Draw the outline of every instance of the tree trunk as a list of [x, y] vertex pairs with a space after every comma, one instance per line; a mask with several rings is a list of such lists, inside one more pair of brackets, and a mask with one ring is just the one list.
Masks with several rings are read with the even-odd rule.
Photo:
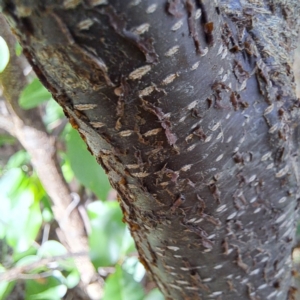
[[106, 171], [114, 188], [118, 191], [125, 220], [129, 225], [143, 264], [152, 276], [167, 299], [287, 299], [291, 292], [291, 253], [296, 229], [299, 193], [298, 164], [299, 130], [299, 99], [296, 98], [291, 59], [297, 33], [297, 18], [300, 12], [300, 2], [296, 0], [241, 0], [172, 0], [166, 1], [46, 0], [1, 0], [3, 10], [21, 41], [26, 55], [42, 82], [52, 93], [101, 165]]

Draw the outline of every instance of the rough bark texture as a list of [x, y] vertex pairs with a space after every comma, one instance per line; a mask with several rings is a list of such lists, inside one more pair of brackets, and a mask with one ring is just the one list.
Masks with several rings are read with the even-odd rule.
[[300, 8], [299, 0], [218, 0], [120, 1], [90, 0], [2, 1], [4, 11], [22, 42], [25, 53], [41, 79], [64, 109], [74, 128], [78, 129], [89, 148], [107, 172], [111, 183], [118, 192], [125, 220], [129, 225], [143, 263], [155, 280], [167, 299], [287, 299], [291, 283], [291, 258], [297, 214], [298, 184], [299, 102], [296, 98], [291, 67], [291, 60]]

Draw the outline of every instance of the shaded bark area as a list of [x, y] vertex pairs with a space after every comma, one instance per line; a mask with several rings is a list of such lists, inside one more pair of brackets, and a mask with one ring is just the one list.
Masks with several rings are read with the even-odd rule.
[[193, 0], [145, 1], [48, 0], [44, 1], [1, 1], [4, 11], [22, 42], [24, 51], [39, 77], [61, 105], [74, 128], [78, 130], [90, 149], [107, 172], [113, 187], [118, 191], [125, 220], [129, 225], [140, 255], [140, 260], [151, 274], [167, 299], [282, 299], [287, 299], [291, 281], [291, 254], [297, 221], [299, 128], [297, 123], [299, 102], [295, 95], [291, 62], [300, 5], [298, 1], [227, 1]]

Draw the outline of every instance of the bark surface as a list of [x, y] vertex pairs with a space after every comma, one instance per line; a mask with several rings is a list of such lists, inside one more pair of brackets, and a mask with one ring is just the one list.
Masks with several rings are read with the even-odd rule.
[[300, 12], [299, 0], [239, 0], [173, 0], [165, 1], [47, 0], [41, 1], [1, 0], [3, 10], [22, 43], [24, 51], [39, 77], [63, 108], [71, 123], [81, 134], [91, 152], [106, 171], [114, 188], [118, 191], [125, 220], [129, 225], [143, 264], [152, 275], [167, 299], [287, 299], [291, 284], [291, 254], [296, 228], [299, 192], [298, 165], [299, 129], [299, 101], [295, 95], [291, 58], [298, 27], [296, 18]]

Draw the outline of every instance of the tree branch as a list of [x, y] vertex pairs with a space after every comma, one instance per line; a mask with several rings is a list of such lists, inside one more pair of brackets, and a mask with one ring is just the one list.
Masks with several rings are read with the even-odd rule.
[[69, 253], [64, 255], [54, 256], [48, 258], [44, 258], [38, 261], [22, 266], [13, 268], [5, 271], [6, 272], [0, 273], [0, 283], [1, 281], [5, 281], [7, 282], [16, 280], [21, 279], [27, 280], [28, 279], [34, 279], [38, 278], [51, 276], [53, 271], [49, 271], [36, 274], [25, 274], [31, 272], [35, 270], [35, 269], [42, 268], [44, 267], [48, 269], [49, 268], [47, 265], [53, 262], [58, 262], [61, 260], [65, 260], [69, 258], [74, 258], [74, 261], [75, 260], [80, 257], [84, 257], [88, 258], [88, 252], [81, 252], [77, 253]]
[[13, 128], [14, 126], [12, 121], [10, 117], [8, 116], [0, 115], [0, 128], [4, 129], [6, 131], [13, 136], [15, 136], [14, 133]]

